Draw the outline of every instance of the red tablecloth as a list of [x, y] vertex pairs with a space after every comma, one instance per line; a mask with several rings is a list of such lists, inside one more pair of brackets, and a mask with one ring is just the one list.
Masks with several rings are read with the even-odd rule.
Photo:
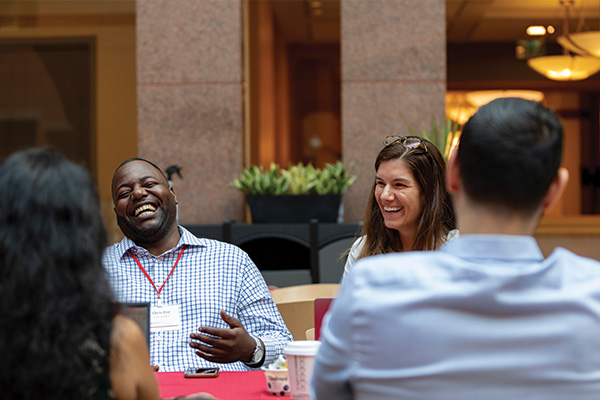
[[215, 378], [184, 378], [183, 372], [156, 372], [158, 382], [160, 387], [161, 397], [175, 397], [200, 392], [206, 392], [211, 394], [221, 400], [259, 400], [268, 399], [272, 400], [278, 397], [284, 399], [289, 399], [289, 396], [272, 396], [267, 389], [266, 382], [263, 371], [249, 371], [245, 372], [220, 372], [219, 376]]

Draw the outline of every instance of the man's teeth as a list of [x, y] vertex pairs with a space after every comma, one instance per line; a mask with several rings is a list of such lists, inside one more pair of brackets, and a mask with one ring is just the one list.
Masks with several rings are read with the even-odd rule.
[[155, 211], [157, 209], [153, 206], [148, 204], [149, 205], [146, 205], [142, 206], [135, 210], [135, 216], [138, 217], [142, 215], [147, 213], [151, 213]]
[[384, 207], [384, 211], [389, 212], [395, 212], [399, 211], [404, 207]]

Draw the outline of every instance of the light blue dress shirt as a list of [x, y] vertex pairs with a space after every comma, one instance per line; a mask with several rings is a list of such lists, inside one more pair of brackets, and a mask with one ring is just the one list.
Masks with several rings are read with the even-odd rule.
[[281, 317], [261, 274], [247, 254], [234, 245], [213, 240], [197, 238], [180, 226], [181, 238], [176, 247], [157, 257], [127, 238], [106, 249], [103, 260], [117, 299], [122, 302], [150, 302], [152, 307], [157, 305], [157, 292], [136, 263], [129, 250], [134, 253], [158, 289], [165, 281], [184, 245], [187, 247], [172, 274], [166, 282], [160, 296], [165, 305], [180, 305], [182, 329], [150, 333], [150, 353], [152, 365], [158, 365], [163, 372], [183, 371], [188, 367], [202, 367], [217, 366], [226, 371], [235, 370], [239, 371], [248, 370], [247, 366], [241, 362], [226, 364], [217, 364], [209, 362], [196, 355], [193, 348], [189, 347], [190, 333], [195, 332], [200, 325], [218, 328], [230, 328], [220, 317], [220, 309], [240, 320], [249, 334], [264, 341], [266, 353], [264, 365], [273, 362], [283, 351], [285, 346], [292, 338]]
[[343, 283], [322, 328], [322, 344], [316, 358], [312, 382], [313, 399], [399, 399], [446, 400], [485, 399], [510, 400], [600, 399], [600, 263], [574, 254], [564, 249], [556, 249], [549, 258], [544, 258], [534, 238], [526, 236], [466, 235], [446, 244], [438, 251], [388, 254], [359, 260]]

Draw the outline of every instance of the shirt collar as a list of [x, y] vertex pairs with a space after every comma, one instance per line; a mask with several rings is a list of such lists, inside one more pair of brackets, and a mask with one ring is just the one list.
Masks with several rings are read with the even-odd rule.
[[[164, 253], [167, 253], [176, 250], [180, 248], [184, 245], [191, 246], [197, 246], [204, 247], [206, 246], [205, 239], [198, 238], [192, 234], [187, 230], [181, 226], [178, 226], [179, 231], [181, 236], [180, 239], [175, 247]], [[116, 251], [121, 259], [131, 248], [136, 254], [143, 253], [149, 254], [145, 248], [136, 245], [132, 240], [125, 236], [122, 241], [116, 246]]]
[[465, 235], [461, 234], [460, 237], [448, 242], [441, 247], [439, 251], [450, 253], [462, 258], [479, 259], [494, 259], [510, 261], [542, 261], [544, 256], [535, 239], [531, 236], [503, 235]]

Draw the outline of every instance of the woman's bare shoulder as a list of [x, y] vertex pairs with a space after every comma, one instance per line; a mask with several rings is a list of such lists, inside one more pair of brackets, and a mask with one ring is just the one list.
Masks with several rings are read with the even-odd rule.
[[113, 327], [111, 335], [111, 380], [116, 397], [120, 400], [158, 400], [158, 386], [150, 362], [146, 340], [141, 329], [135, 321], [122, 315], [116, 315], [113, 320]]
[[137, 323], [133, 320], [127, 317], [120, 315], [113, 317], [113, 325], [111, 333], [111, 353], [116, 357], [112, 358], [114, 362], [112, 366], [118, 369], [127, 369], [129, 365], [136, 362], [144, 352], [147, 353], [147, 347], [144, 346], [145, 340], [143, 333]]
[[[137, 323], [133, 320], [127, 317], [117, 314], [113, 319], [113, 327], [111, 336], [111, 340], [124, 341], [144, 339], [141, 329]], [[113, 342], [113, 345], [118, 343]]]

